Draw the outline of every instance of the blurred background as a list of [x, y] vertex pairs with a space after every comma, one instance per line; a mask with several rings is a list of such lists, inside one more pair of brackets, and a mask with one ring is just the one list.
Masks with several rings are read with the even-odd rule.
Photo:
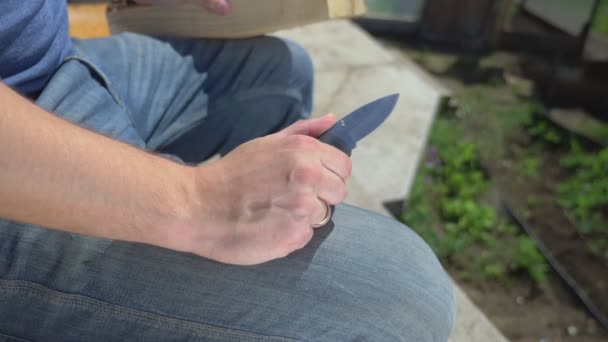
[[432, 127], [426, 151], [421, 161], [413, 188], [398, 216], [425, 238], [439, 256], [453, 278], [511, 341], [607, 341], [608, 315], [608, 147], [608, 1], [604, 0], [393, 0], [367, 0], [371, 14], [357, 22], [381, 41], [384, 46], [409, 57], [451, 90], [451, 96], [442, 105]]

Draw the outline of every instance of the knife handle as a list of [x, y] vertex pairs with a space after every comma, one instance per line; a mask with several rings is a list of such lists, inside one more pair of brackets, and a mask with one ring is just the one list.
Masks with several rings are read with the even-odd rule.
[[331, 128], [330, 130], [320, 136], [318, 140], [322, 142], [332, 146], [340, 150], [346, 154], [350, 157], [352, 152], [352, 148], [350, 144], [349, 144], [339, 137], [331, 132]]
[[[342, 139], [338, 136], [332, 133], [330, 129], [319, 137], [318, 140], [322, 142], [332, 146], [340, 150], [346, 154], [350, 157], [352, 152], [352, 148], [350, 144], [347, 143]], [[333, 215], [335, 211], [335, 206], [331, 205], [330, 207], [331, 213], [330, 215], [333, 219]], [[331, 217], [330, 219], [327, 224], [333, 224]]]

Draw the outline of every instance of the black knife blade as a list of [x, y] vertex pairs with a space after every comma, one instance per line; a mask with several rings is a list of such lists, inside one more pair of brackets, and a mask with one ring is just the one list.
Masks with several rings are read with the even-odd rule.
[[358, 141], [359, 141], [372, 132], [382, 124], [394, 109], [399, 99], [399, 94], [392, 94], [369, 103], [359, 108], [346, 116], [319, 137], [318, 139], [323, 142], [333, 146], [339, 149], [350, 156]]

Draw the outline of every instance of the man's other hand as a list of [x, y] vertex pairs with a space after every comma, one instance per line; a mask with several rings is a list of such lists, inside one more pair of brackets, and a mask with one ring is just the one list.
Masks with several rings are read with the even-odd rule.
[[196, 188], [194, 195], [194, 207], [187, 210], [192, 213], [187, 222], [171, 227], [167, 233], [164, 245], [170, 248], [190, 252], [225, 263], [245, 265], [256, 264], [283, 257], [307, 245], [313, 235], [312, 225], [321, 222], [326, 215], [326, 203], [332, 205], [342, 202], [347, 194], [346, 180], [350, 176], [352, 164], [347, 155], [333, 147], [320, 142], [316, 139], [337, 121], [333, 114], [317, 119], [300, 121], [278, 133], [245, 143], [218, 161], [193, 169]]
[[229, 14], [232, 9], [232, 4], [231, 6], [230, 0], [135, 0], [138, 4], [153, 5], [169, 5], [188, 4], [199, 5], [207, 9], [209, 12], [220, 15], [225, 15]]

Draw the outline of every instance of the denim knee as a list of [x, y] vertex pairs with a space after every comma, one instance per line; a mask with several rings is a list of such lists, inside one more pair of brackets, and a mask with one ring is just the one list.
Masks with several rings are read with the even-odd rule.
[[301, 46], [294, 42], [288, 40], [284, 40], [290, 53], [291, 69], [289, 83], [299, 90], [301, 101], [305, 110], [300, 113], [307, 116], [304, 118], [308, 118], [312, 115], [314, 80], [314, 68], [312, 60], [308, 52]]
[[407, 266], [396, 270], [390, 277], [378, 279], [379, 282], [392, 282], [391, 291], [387, 291], [385, 300], [382, 307], [377, 308], [381, 314], [373, 317], [377, 322], [370, 318], [370, 323], [376, 325], [383, 325], [389, 329], [388, 335], [402, 341], [412, 341], [443, 342], [447, 340], [453, 328], [456, 311], [456, 305], [453, 286], [451, 280], [428, 245], [419, 237], [408, 228], [395, 222], [396, 229], [402, 230], [401, 236], [395, 235], [395, 240], [408, 239], [401, 250], [393, 250], [395, 261], [401, 259], [402, 265], [416, 265], [416, 267]]
[[[423, 324], [422, 330], [426, 330], [425, 338], [418, 341], [447, 341], [454, 324], [456, 313], [456, 302], [453, 284], [451, 279], [441, 265], [431, 248], [418, 236], [410, 229], [399, 224], [409, 235], [409, 248], [415, 248], [424, 252], [415, 254], [415, 259], [410, 261], [422, 266], [414, 270], [408, 269], [403, 269], [401, 275], [405, 281], [414, 277], [418, 279], [417, 284], [420, 285], [416, 294], [419, 298], [410, 309], [415, 312], [421, 315]], [[412, 255], [402, 255], [403, 258], [412, 258]]]
[[347, 302], [343, 308], [353, 317], [365, 317], [363, 325], [355, 328], [350, 325], [349, 330], [355, 337], [368, 336], [370, 340], [386, 340], [444, 342], [449, 337], [454, 323], [456, 306], [452, 282], [429, 246], [414, 231], [392, 219], [343, 205], [336, 208], [334, 219], [337, 225], [342, 225], [347, 232], [343, 240], [348, 241], [348, 247], [341, 252], [347, 259], [356, 261], [356, 266], [351, 270], [354, 274], [353, 283], [357, 285], [357, 279], [362, 280], [363, 286], [356, 285], [352, 290], [359, 302]]
[[314, 79], [314, 66], [311, 57], [305, 48], [291, 40], [283, 39], [281, 40], [285, 45], [286, 49], [286, 60], [288, 61], [291, 71], [290, 73], [289, 84], [303, 88], [310, 89], [313, 87]]
[[311, 114], [313, 101], [314, 75], [314, 66], [310, 55], [302, 46], [288, 39], [272, 37], [264, 37], [264, 44], [268, 46], [263, 50], [273, 54], [272, 59], [277, 61], [281, 64], [278, 68], [285, 79], [280, 83], [286, 83], [288, 89], [293, 96], [297, 97], [297, 100], [302, 103], [305, 109], [303, 112], [308, 118]]

